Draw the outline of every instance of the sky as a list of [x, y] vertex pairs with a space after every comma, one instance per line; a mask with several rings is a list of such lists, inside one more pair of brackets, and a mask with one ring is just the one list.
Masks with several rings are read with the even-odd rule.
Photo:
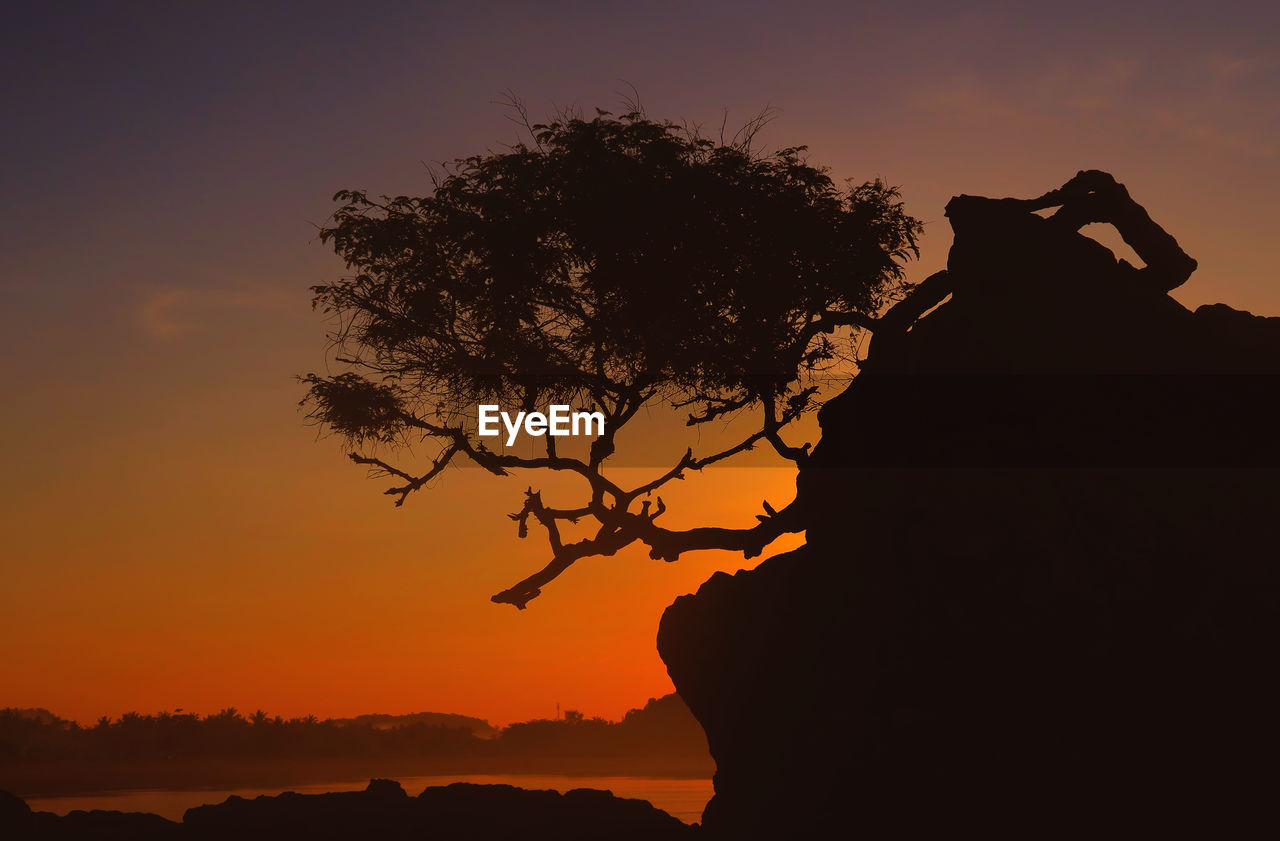
[[[1280, 314], [1274, 203], [1280, 178], [1280, 9], [1275, 3], [696, 3], [310, 3], [12, 3], [5, 8], [0, 47], [4, 128], [0, 136], [0, 335], [5, 336], [0, 432], [0, 706], [40, 706], [85, 721], [128, 711], [258, 709], [289, 716], [432, 710], [480, 715], [498, 724], [553, 714], [557, 704], [612, 718], [672, 689], [653, 643], [662, 608], [716, 571], [754, 565], [728, 553], [699, 553], [665, 565], [636, 550], [580, 563], [521, 612], [487, 599], [543, 564], [546, 549], [506, 520], [532, 476], [499, 481], [476, 470], [453, 470], [397, 510], [331, 440], [303, 424], [295, 375], [324, 368], [324, 321], [310, 309], [309, 286], [339, 277], [344, 267], [316, 238], [340, 188], [395, 194], [429, 192], [427, 165], [497, 148], [519, 137], [502, 97], [517, 94], [536, 118], [568, 105], [616, 109], [633, 86], [651, 116], [731, 126], [770, 106], [777, 112], [762, 141], [778, 147], [802, 144], [839, 179], [881, 178], [900, 186], [909, 211], [926, 222], [921, 258], [907, 269], [914, 280], [944, 266], [950, 237], [941, 209], [951, 194], [1038, 196], [1086, 167], [1111, 170], [1201, 265], [1175, 297], [1189, 306], [1221, 301], [1262, 314]], [[783, 466], [710, 469], [668, 497], [677, 524], [750, 525], [762, 499], [786, 503], [795, 477]], [[661, 416], [637, 433], [648, 448], [666, 442]]]

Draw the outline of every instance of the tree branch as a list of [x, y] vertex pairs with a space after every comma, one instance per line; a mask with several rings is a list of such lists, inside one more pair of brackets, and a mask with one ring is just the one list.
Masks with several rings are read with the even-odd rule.
[[837, 328], [843, 326], [852, 326], [873, 331], [877, 328], [878, 319], [858, 312], [838, 312], [826, 310], [822, 312], [819, 317], [808, 324], [802, 334], [804, 338], [804, 344], [807, 345], [809, 339], [820, 333], [832, 333]]
[[577, 459], [561, 456], [528, 458], [502, 453], [496, 453], [473, 441], [465, 429], [458, 427], [442, 426], [428, 422], [408, 412], [401, 412], [401, 420], [407, 425], [423, 431], [432, 436], [450, 438], [457, 450], [494, 475], [509, 476], [508, 468], [519, 469], [545, 468], [555, 470], [575, 472], [587, 479], [593, 489], [593, 494], [608, 492], [617, 499], [625, 495], [622, 489], [601, 475], [596, 466], [589, 465]]
[[415, 477], [376, 458], [362, 456], [356, 453], [349, 453], [348, 456], [353, 462], [374, 467], [389, 475], [397, 476], [407, 481], [404, 486], [388, 488], [384, 493], [388, 495], [399, 495], [394, 505], [400, 508], [409, 494], [419, 489], [442, 471], [459, 450], [453, 445], [434, 460], [432, 468], [424, 475]]
[[774, 516], [765, 517], [754, 528], [734, 529], [718, 527], [701, 527], [678, 531], [670, 531], [654, 525], [651, 520], [635, 521], [633, 527], [637, 529], [639, 539], [650, 547], [650, 557], [670, 562], [677, 560], [684, 551], [715, 549], [743, 552], [745, 558], [757, 557], [768, 544], [783, 534], [802, 531], [799, 515], [793, 504]]
[[689, 400], [674, 404], [676, 408], [682, 408], [696, 402], [703, 402], [707, 405], [701, 414], [690, 413], [686, 422], [686, 426], [693, 426], [709, 422], [720, 416], [732, 413], [748, 406], [756, 399], [754, 395], [748, 395], [738, 398], [720, 398], [708, 395], [700, 395]]
[[800, 447], [791, 447], [784, 442], [779, 433], [780, 429], [800, 414], [808, 404], [810, 399], [817, 391], [817, 387], [809, 387], [791, 398], [790, 405], [784, 412], [782, 418], [778, 419], [775, 401], [771, 396], [763, 399], [765, 419], [763, 431], [764, 437], [781, 456], [790, 460], [801, 466], [807, 461], [811, 444], [807, 443]]
[[[521, 609], [541, 593], [541, 588], [561, 574], [581, 558], [591, 556], [610, 556], [626, 546], [638, 540], [649, 546], [651, 558], [672, 562], [686, 551], [713, 549], [743, 552], [746, 559], [758, 556], [768, 544], [783, 534], [802, 531], [804, 527], [794, 502], [777, 513], [765, 502], [766, 515], [757, 515], [758, 525], [745, 529], [706, 527], [674, 531], [657, 526], [654, 521], [667, 510], [660, 496], [652, 512], [647, 500], [638, 514], [620, 514], [621, 522], [618, 526], [604, 525], [595, 537], [566, 545], [560, 544], [558, 529], [547, 528], [552, 535], [553, 558], [545, 567], [511, 587], [491, 597], [492, 602], [511, 604]], [[526, 497], [526, 509], [512, 518], [518, 518], [533, 513], [535, 517], [542, 501], [530, 490]]]
[[542, 569], [513, 586], [491, 597], [494, 603], [515, 605], [518, 609], [524, 609], [528, 602], [539, 595], [542, 587], [557, 577], [579, 559], [594, 555], [610, 556], [634, 541], [635, 537], [616, 529], [602, 527], [595, 537], [559, 547], [553, 554], [552, 560]]

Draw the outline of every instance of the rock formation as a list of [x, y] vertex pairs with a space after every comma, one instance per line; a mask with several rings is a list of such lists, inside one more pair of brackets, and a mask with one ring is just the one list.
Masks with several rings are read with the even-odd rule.
[[[1109, 176], [1090, 171], [1036, 201], [958, 197], [947, 206], [955, 237], [947, 266], [881, 319], [860, 375], [821, 412], [822, 439], [798, 477], [797, 509], [807, 528], [807, 545], [732, 576], [719, 573], [666, 610], [658, 646], [677, 688], [704, 727], [717, 765], [715, 796], [704, 814], [704, 830], [725, 838], [917, 837], [924, 832], [976, 832], [988, 837], [1065, 835], [1151, 837], [1200, 825], [1222, 835], [1229, 825], [1274, 824], [1264, 770], [1276, 756], [1277, 516], [1280, 512], [1280, 323], [1217, 305], [1190, 312], [1167, 295], [1196, 265]], [[1078, 231], [1087, 222], [1111, 222], [1147, 265], [1138, 270]]]
[[0, 837], [17, 841], [51, 841], [89, 839], [148, 841], [152, 839], [197, 839], [201, 841], [279, 841], [285, 839], [329, 839], [347, 841], [410, 839], [542, 839], [560, 841], [659, 841], [688, 837], [698, 830], [640, 800], [617, 798], [607, 791], [579, 789], [564, 793], [523, 789], [505, 785], [456, 784], [425, 789], [418, 797], [409, 797], [398, 782], [374, 779], [364, 791], [307, 795], [292, 793], [248, 799], [232, 796], [221, 803], [188, 809], [181, 824], [152, 815], [112, 812], [76, 812], [60, 817], [47, 812], [33, 813], [21, 799], [0, 791]]
[[156, 841], [181, 837], [181, 825], [153, 814], [95, 810], [89, 811], [77, 810], [61, 816], [46, 812], [33, 812], [24, 800], [5, 791], [0, 791], [0, 838], [16, 841], [76, 841], [80, 839], [93, 839], [97, 841]]

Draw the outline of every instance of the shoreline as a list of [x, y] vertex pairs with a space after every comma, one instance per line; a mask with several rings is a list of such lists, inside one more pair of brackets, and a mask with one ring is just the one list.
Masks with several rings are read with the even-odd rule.
[[69, 759], [0, 761], [0, 788], [24, 799], [105, 795], [142, 791], [217, 790], [239, 788], [262, 788], [349, 782], [361, 786], [376, 778], [491, 775], [516, 776], [550, 775], [582, 778], [623, 777], [659, 779], [711, 779], [715, 766], [711, 759], [621, 762], [616, 759], [552, 761], [544, 758], [523, 760], [472, 760], [397, 757], [393, 758], [321, 759], [270, 759], [248, 760], [212, 759], [83, 760]]

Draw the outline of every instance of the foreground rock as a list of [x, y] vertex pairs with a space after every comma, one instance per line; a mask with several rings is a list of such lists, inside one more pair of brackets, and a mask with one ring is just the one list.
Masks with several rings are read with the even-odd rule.
[[606, 791], [580, 789], [567, 792], [525, 790], [510, 786], [459, 783], [426, 789], [418, 797], [409, 797], [395, 781], [375, 780], [363, 791], [308, 795], [289, 793], [250, 800], [233, 796], [222, 803], [189, 809], [180, 825], [153, 815], [112, 812], [74, 812], [62, 818], [48, 813], [32, 813], [24, 801], [0, 791], [0, 837], [7, 839], [173, 839], [234, 839], [240, 841], [263, 839], [450, 839], [536, 839], [650, 841], [691, 837], [698, 830], [640, 800], [618, 798]]
[[1276, 523], [1280, 516], [1280, 323], [1218, 305], [1190, 313], [1165, 294], [1195, 264], [1125, 195], [1112, 202], [1117, 223], [1153, 271], [1139, 274], [1059, 218], [1047, 221], [1015, 203], [961, 197], [948, 208], [957, 235], [948, 270], [889, 315], [901, 328], [876, 335], [861, 375], [820, 417], [824, 437], [797, 481], [807, 546], [732, 576], [719, 574], [667, 609], [658, 646], [679, 691], [706, 730], [718, 771], [703, 827], [717, 838], [898, 837], [970, 831], [986, 837], [1157, 837], [1198, 829], [1222, 838], [1233, 827], [1276, 828], [1267, 770], [1277, 752], [1275, 655], [1280, 614]]
[[181, 837], [181, 825], [152, 814], [97, 810], [89, 811], [73, 811], [63, 817], [46, 812], [33, 812], [23, 800], [7, 792], [0, 791], [0, 838], [16, 841], [60, 841], [64, 839], [94, 839], [98, 841], [146, 841]]

